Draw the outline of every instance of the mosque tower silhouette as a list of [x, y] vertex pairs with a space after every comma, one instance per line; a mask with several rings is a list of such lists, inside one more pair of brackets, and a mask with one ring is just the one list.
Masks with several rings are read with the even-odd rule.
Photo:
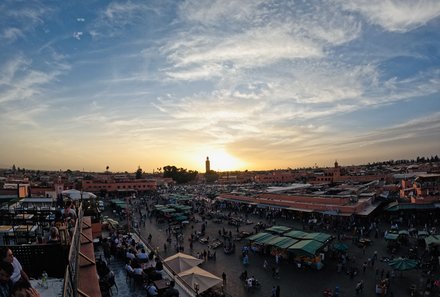
[[209, 157], [207, 157], [205, 163], [205, 172], [208, 173], [210, 172], [210, 162]]

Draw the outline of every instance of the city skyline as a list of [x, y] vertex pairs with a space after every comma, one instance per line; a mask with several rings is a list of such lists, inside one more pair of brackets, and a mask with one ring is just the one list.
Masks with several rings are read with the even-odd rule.
[[157, 2], [131, 1], [52, 3], [44, 1], [4, 1], [0, 6], [0, 123], [2, 127], [0, 155], [0, 167], [9, 169], [12, 165], [32, 169], [104, 171], [107, 165], [113, 171], [135, 171], [138, 166], [148, 172], [169, 164], [203, 172], [207, 155], [211, 162], [211, 169], [219, 171], [332, 166], [335, 160], [345, 165], [437, 155], [440, 145], [440, 2], [436, 1], [238, 1], [169, 1]]

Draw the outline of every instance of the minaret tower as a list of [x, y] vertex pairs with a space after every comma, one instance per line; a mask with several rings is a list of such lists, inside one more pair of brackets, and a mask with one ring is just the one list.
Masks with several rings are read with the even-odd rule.
[[61, 194], [64, 189], [64, 184], [62, 180], [61, 176], [58, 176], [56, 183], [54, 184], [55, 190], [56, 195], [59, 196], [57, 195]]
[[334, 164], [333, 175], [333, 182], [337, 181], [337, 180], [341, 175], [341, 169], [337, 161], [337, 159]]
[[209, 173], [210, 171], [210, 162], [209, 157], [207, 157], [205, 163], [205, 173]]

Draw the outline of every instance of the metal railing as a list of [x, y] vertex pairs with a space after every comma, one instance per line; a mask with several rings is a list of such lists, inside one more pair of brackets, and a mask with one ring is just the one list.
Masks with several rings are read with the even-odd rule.
[[[175, 281], [176, 285], [179, 285], [181, 289], [185, 291], [188, 295], [193, 296], [199, 296], [198, 292], [185, 281], [177, 274], [172, 270], [166, 262], [164, 262], [164, 258], [158, 254], [155, 255], [161, 260], [161, 261], [163, 265], [165, 272]], [[154, 251], [154, 248], [149, 244], [147, 240], [141, 236], [138, 230], [136, 230], [135, 233], [142, 243], [146, 246], [148, 250], [153, 251]], [[223, 287], [222, 291], [224, 297], [231, 297], [234, 295], [229, 294]]]
[[[193, 288], [179, 276], [165, 263], [163, 257], [162, 257], [158, 254], [156, 254], [156, 258], [157, 256], [163, 264], [164, 269], [171, 278], [187, 293], [191, 296], [197, 296], [197, 291]], [[140, 240], [150, 251], [154, 251], [154, 248], [149, 244], [147, 240], [141, 236], [139, 232], [136, 229], [135, 233]]]
[[79, 255], [81, 246], [81, 242], [80, 238], [82, 230], [83, 210], [81, 204], [78, 209], [78, 216], [76, 221], [75, 226], [71, 240], [68, 258], [68, 266], [67, 264], [64, 280], [63, 293], [63, 297], [78, 297], [78, 282], [79, 260]]

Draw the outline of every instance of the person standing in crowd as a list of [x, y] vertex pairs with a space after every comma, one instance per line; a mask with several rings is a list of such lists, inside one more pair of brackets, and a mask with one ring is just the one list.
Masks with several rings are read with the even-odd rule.
[[11, 249], [7, 247], [1, 247], [0, 252], [1, 260], [8, 262], [12, 265], [14, 269], [12, 274], [11, 277], [11, 281], [15, 284], [18, 280], [22, 279], [28, 282], [29, 282], [29, 278], [25, 272], [23, 271], [22, 266], [16, 257], [15, 258]]
[[277, 287], [273, 286], [271, 292], [271, 297], [276, 297], [276, 288]]
[[47, 243], [60, 243], [61, 239], [60, 234], [59, 236], [59, 231], [57, 227], [54, 226], [50, 228], [50, 235], [49, 235]]
[[13, 285], [11, 291], [11, 297], [40, 297], [40, 295], [36, 289], [32, 288], [29, 282], [22, 280], [20, 280]]
[[151, 280], [148, 285], [146, 287], [147, 292], [147, 296], [149, 296], [153, 297], [158, 296], [158, 291], [153, 282]]
[[75, 211], [75, 206], [71, 200], [70, 200], [65, 203], [64, 209], [61, 210], [63, 218], [67, 220], [71, 219], [76, 220], [77, 216], [76, 209]]
[[170, 283], [169, 288], [167, 288], [163, 295], [163, 297], [179, 297], [180, 293], [179, 292], [175, 287], [175, 283], [173, 279]]
[[263, 264], [263, 268], [266, 270], [267, 270], [269, 265], [268, 266], [268, 262], [267, 259], [265, 259]]
[[11, 275], [12, 275], [14, 269], [11, 263], [6, 261], [0, 261], [0, 297], [10, 297], [12, 285]]

